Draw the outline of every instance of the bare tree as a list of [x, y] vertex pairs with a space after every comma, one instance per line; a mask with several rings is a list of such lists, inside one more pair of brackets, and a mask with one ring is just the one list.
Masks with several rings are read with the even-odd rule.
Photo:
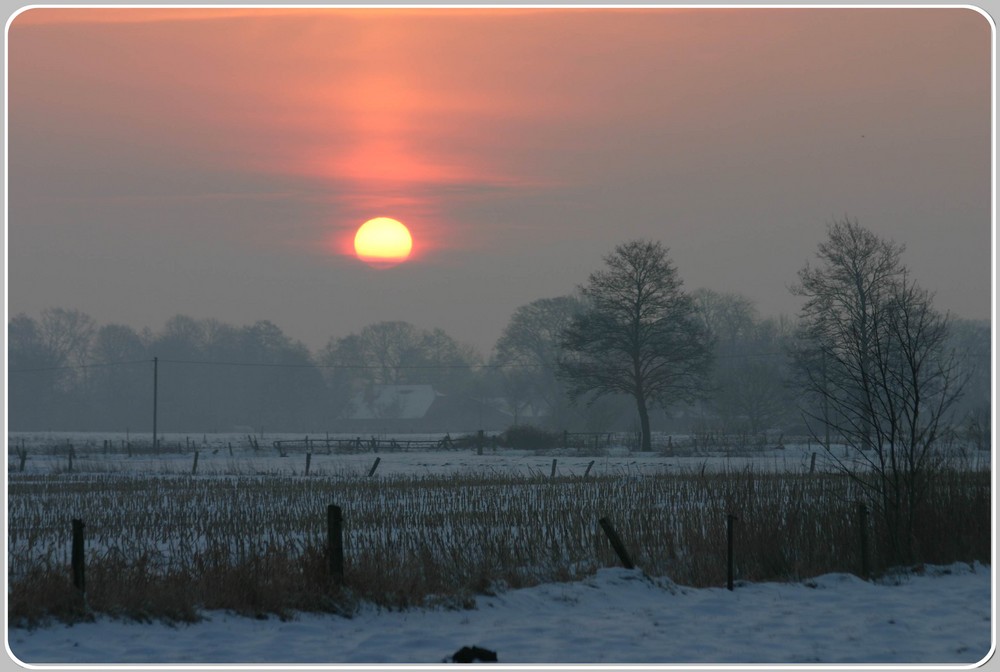
[[137, 428], [145, 425], [151, 405], [151, 394], [149, 372], [151, 364], [146, 347], [138, 333], [130, 327], [119, 324], [110, 324], [99, 327], [91, 344], [91, 359], [97, 366], [92, 373], [90, 380], [95, 401], [100, 409], [101, 420], [116, 427], [130, 427]]
[[714, 336], [720, 346], [732, 350], [741, 342], [748, 339], [757, 321], [757, 311], [752, 301], [744, 296], [734, 293], [722, 293], [700, 287], [692, 293], [699, 315], [708, 331]]
[[580, 299], [571, 295], [535, 300], [516, 309], [496, 345], [494, 363], [500, 368], [505, 392], [515, 412], [515, 419], [520, 408], [531, 407], [535, 414], [544, 414], [549, 422], [554, 424], [565, 423], [566, 392], [563, 383], [556, 375], [562, 333], [582, 307]]
[[570, 396], [575, 400], [588, 395], [592, 401], [605, 395], [618, 393], [631, 396], [636, 402], [642, 435], [641, 450], [651, 451], [649, 411], [651, 405], [694, 400], [702, 390], [711, 359], [711, 339], [699, 320], [691, 297], [682, 291], [682, 282], [676, 269], [667, 257], [667, 249], [657, 242], [638, 240], [617, 246], [612, 254], [605, 257], [606, 269], [591, 273], [587, 285], [581, 288], [587, 305], [564, 332], [562, 345], [564, 354], [559, 366], [561, 376], [567, 381]]
[[[801, 283], [795, 292], [806, 298], [796, 359], [808, 395], [817, 402], [804, 411], [808, 425], [823, 445], [838, 464], [864, 488], [884, 523], [892, 561], [909, 561], [915, 551], [914, 526], [928, 481], [936, 467], [935, 443], [963, 386], [953, 352], [947, 348], [949, 319], [932, 308], [932, 295], [910, 280], [900, 258], [904, 247], [880, 238], [849, 219], [830, 224], [828, 240], [818, 246], [819, 268], [805, 267], [799, 274]], [[829, 433], [853, 451], [853, 461], [831, 451]]]
[[365, 326], [359, 332], [335, 339], [331, 338], [318, 357], [320, 364], [327, 368], [327, 379], [336, 402], [345, 414], [351, 413], [351, 399], [358, 393], [378, 385], [401, 384], [430, 384], [447, 393], [467, 393], [474, 389], [475, 371], [481, 363], [478, 353], [470, 346], [462, 345], [441, 329], [422, 330], [405, 321], [384, 321]]
[[11, 318], [8, 324], [7, 358], [8, 370], [8, 416], [11, 427], [15, 429], [31, 429], [52, 427], [52, 417], [57, 411], [64, 393], [65, 356], [54, 349], [43, 336], [39, 325], [35, 319], [23, 313], [19, 313]]
[[721, 293], [706, 289], [698, 289], [693, 294], [699, 314], [715, 343], [715, 363], [711, 371], [708, 407], [715, 412], [715, 420], [723, 430], [757, 433], [783, 421], [787, 415], [791, 395], [786, 383], [787, 371], [785, 347], [788, 331], [782, 321], [773, 319], [760, 320], [752, 300], [738, 294]]

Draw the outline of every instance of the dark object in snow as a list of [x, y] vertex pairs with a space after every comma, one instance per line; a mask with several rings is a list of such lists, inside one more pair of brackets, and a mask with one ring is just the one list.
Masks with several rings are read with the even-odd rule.
[[464, 646], [450, 658], [450, 662], [459, 663], [488, 662], [498, 662], [497, 652], [475, 646]]

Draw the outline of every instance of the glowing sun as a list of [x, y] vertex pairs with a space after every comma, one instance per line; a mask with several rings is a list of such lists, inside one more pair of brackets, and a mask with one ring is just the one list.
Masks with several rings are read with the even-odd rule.
[[392, 266], [407, 260], [412, 249], [412, 237], [407, 227], [397, 220], [386, 217], [377, 217], [367, 221], [358, 228], [354, 240], [354, 246], [356, 257], [374, 267], [381, 268]]

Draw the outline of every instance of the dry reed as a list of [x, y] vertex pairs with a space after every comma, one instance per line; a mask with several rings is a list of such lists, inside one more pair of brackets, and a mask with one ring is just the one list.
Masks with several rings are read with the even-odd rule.
[[[203, 477], [112, 474], [11, 475], [9, 482], [9, 615], [12, 624], [34, 625], [52, 617], [72, 621], [94, 612], [140, 619], [195, 620], [202, 609], [230, 609], [246, 615], [287, 617], [299, 610], [349, 614], [361, 600], [389, 608], [421, 606], [467, 607], [476, 594], [552, 581], [571, 580], [619, 562], [596, 522], [605, 515], [613, 522], [636, 563], [644, 572], [690, 586], [724, 585], [726, 578], [726, 514], [736, 514], [736, 571], [739, 580], [796, 580], [832, 571], [858, 571], [857, 487], [846, 476], [757, 473], [749, 469], [735, 472], [605, 476], [585, 479], [489, 474], [379, 478], [266, 476]], [[926, 562], [990, 561], [990, 475], [988, 470], [943, 471], [931, 486], [916, 534]], [[344, 512], [346, 566], [343, 586], [327, 577], [325, 512], [328, 503], [338, 503]], [[87, 596], [83, 606], [70, 585], [70, 519], [86, 521]], [[879, 546], [877, 525], [871, 540], [877, 566]]]

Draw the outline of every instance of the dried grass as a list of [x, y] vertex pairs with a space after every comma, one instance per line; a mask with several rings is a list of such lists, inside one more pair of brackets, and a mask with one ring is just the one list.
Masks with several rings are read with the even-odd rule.
[[[749, 469], [740, 472], [555, 479], [492, 474], [381, 478], [258, 476], [218, 478], [151, 475], [11, 475], [9, 486], [9, 615], [12, 623], [31, 625], [52, 617], [72, 622], [95, 612], [137, 619], [196, 620], [200, 609], [229, 609], [245, 615], [290, 617], [296, 610], [350, 614], [361, 600], [392, 609], [420, 606], [467, 608], [475, 595], [544, 582], [570, 580], [619, 563], [596, 520], [609, 517], [639, 568], [691, 586], [723, 585], [726, 580], [726, 515], [737, 515], [735, 553], [738, 580], [795, 580], [835, 571], [859, 570], [856, 486], [844, 476], [755, 473]], [[986, 470], [944, 471], [933, 483], [916, 535], [925, 562], [990, 561], [990, 473]], [[326, 506], [333, 501], [344, 509], [346, 567], [343, 586], [327, 576]], [[87, 605], [70, 585], [69, 553], [72, 517], [86, 521]], [[879, 533], [876, 525], [870, 542], [877, 567]]]

